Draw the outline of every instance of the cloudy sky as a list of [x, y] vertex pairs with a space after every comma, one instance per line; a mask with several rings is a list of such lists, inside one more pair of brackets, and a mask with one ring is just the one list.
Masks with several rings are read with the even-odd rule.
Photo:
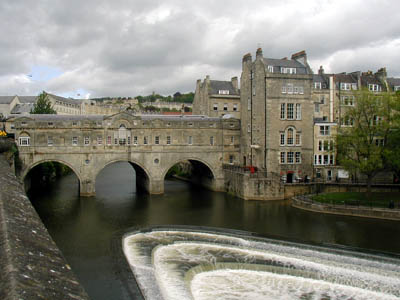
[[64, 0], [1, 0], [0, 8], [0, 95], [36, 95], [43, 90], [63, 96], [78, 98], [108, 96], [127, 96], [146, 95], [154, 92], [169, 96], [177, 91], [184, 92], [194, 91], [196, 80], [210, 75], [212, 79], [227, 80], [234, 76], [240, 76], [242, 56], [249, 52], [255, 56], [256, 49], [261, 46], [265, 57], [281, 58], [301, 50], [306, 50], [309, 62], [315, 72], [322, 64], [327, 72], [341, 72], [374, 70], [386, 65], [389, 76], [400, 77], [400, 0], [394, 0], [272, 0], [159, 0]]

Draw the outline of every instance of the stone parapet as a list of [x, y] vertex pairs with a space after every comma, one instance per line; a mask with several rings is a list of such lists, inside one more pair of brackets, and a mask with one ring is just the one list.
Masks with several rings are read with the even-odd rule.
[[317, 202], [312, 201], [309, 197], [305, 196], [292, 197], [292, 206], [301, 209], [317, 212], [332, 214], [362, 217], [382, 219], [400, 221], [400, 209], [395, 209], [375, 208], [359, 206], [341, 205], [325, 204]]
[[4, 155], [0, 155], [0, 271], [0, 299], [9, 300], [56, 299], [90, 299], [78, 281], [47, 231], [29, 200], [26, 196], [22, 186], [13, 173]]

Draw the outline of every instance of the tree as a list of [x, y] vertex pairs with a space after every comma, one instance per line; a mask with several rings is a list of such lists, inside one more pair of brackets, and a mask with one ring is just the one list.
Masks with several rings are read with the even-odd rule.
[[351, 173], [365, 175], [367, 180], [367, 197], [370, 198], [372, 180], [378, 173], [386, 169], [387, 153], [391, 129], [391, 123], [393, 103], [393, 97], [388, 93], [375, 94], [365, 89], [363, 89], [354, 93], [355, 99], [355, 106], [348, 109], [342, 117], [347, 123], [353, 125], [348, 127], [341, 126], [338, 131], [336, 144], [337, 142], [338, 163]]
[[56, 114], [56, 112], [52, 107], [52, 105], [50, 99], [48, 98], [48, 94], [44, 91], [40, 94], [39, 94], [38, 98], [32, 110], [31, 109], [31, 114]]

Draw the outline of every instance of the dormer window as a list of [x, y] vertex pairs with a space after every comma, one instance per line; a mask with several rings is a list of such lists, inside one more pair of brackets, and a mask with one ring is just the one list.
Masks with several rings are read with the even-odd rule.
[[380, 85], [376, 84], [370, 84], [368, 85], [369, 91], [377, 92], [380, 92], [382, 90]]
[[274, 73], [273, 72], [274, 69], [272, 65], [268, 65], [267, 69], [268, 67], [268, 72]]
[[343, 90], [350, 90], [351, 88], [351, 83], [340, 83], [340, 89]]
[[296, 68], [281, 67], [281, 73], [286, 74], [296, 74]]
[[222, 95], [229, 95], [229, 90], [219, 90], [219, 94]]
[[314, 82], [314, 89], [321, 89], [321, 82]]

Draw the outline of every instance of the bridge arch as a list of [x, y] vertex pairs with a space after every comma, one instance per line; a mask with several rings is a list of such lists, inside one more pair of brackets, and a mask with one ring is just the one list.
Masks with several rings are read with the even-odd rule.
[[29, 172], [35, 167], [41, 164], [48, 162], [56, 162], [64, 165], [70, 168], [74, 173], [77, 177], [80, 183], [82, 180], [82, 176], [78, 170], [71, 164], [63, 160], [59, 159], [44, 159], [37, 161], [27, 166], [24, 170], [21, 177], [24, 181], [26, 177]]
[[165, 169], [162, 174], [162, 180], [165, 181], [165, 178], [169, 170], [174, 166], [180, 163], [189, 161], [192, 168], [191, 175], [189, 181], [197, 185], [203, 186], [208, 189], [217, 191], [220, 190], [218, 185], [219, 183], [217, 179], [218, 177], [218, 171], [210, 163], [203, 159], [198, 157], [189, 156], [187, 157], [182, 157], [171, 162]]
[[100, 167], [95, 170], [94, 175], [94, 185], [95, 187], [95, 182], [98, 176], [106, 167], [118, 162], [126, 162], [130, 164], [134, 169], [136, 174], [136, 186], [139, 188], [146, 190], [148, 192], [152, 192], [151, 185], [152, 178], [151, 178], [149, 170], [140, 163], [134, 160], [124, 159], [116, 158], [118, 159], [113, 159], [108, 161]]

